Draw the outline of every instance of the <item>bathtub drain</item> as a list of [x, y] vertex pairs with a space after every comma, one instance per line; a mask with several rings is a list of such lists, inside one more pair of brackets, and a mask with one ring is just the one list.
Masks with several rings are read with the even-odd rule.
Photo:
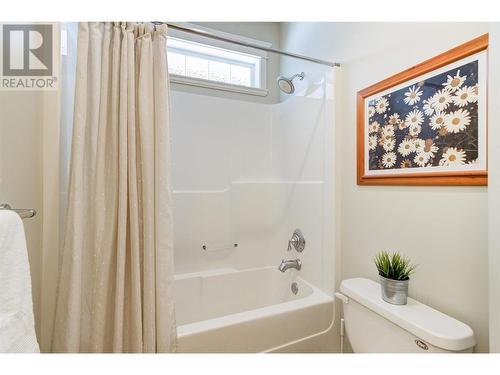
[[298, 292], [298, 286], [296, 282], [293, 282], [291, 285], [291, 290], [294, 295], [296, 295]]

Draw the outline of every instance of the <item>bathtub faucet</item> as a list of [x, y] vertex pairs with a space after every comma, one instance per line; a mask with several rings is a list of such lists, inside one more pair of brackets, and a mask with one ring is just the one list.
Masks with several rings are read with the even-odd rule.
[[292, 260], [282, 260], [281, 263], [278, 268], [280, 270], [278, 271], [284, 272], [288, 269], [293, 268], [300, 270], [302, 265], [299, 259], [296, 259]]

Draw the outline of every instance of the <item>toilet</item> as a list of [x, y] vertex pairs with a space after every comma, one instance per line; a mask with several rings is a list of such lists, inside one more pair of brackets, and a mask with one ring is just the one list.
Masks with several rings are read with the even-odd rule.
[[407, 305], [392, 305], [382, 300], [380, 284], [366, 278], [354, 278], [341, 281], [340, 293], [336, 293], [336, 297], [343, 301], [344, 323], [345, 331], [354, 352], [359, 353], [455, 353], [472, 352], [475, 342], [474, 334], [471, 328], [467, 325], [428, 306], [408, 297]]

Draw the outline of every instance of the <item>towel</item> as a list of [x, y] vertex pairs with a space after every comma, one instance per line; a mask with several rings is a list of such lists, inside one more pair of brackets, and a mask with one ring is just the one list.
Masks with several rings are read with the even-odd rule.
[[7, 210], [0, 210], [0, 352], [12, 352], [39, 353], [39, 346], [35, 334], [30, 271], [23, 222], [17, 213]]

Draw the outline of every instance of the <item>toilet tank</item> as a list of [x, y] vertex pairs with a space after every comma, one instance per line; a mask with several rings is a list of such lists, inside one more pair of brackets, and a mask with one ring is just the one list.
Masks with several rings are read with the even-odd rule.
[[382, 300], [380, 284], [364, 278], [354, 278], [341, 281], [340, 291], [342, 295], [345, 326], [346, 333], [354, 352], [365, 353], [422, 353], [439, 352], [443, 353], [458, 352], [472, 352], [475, 342], [473, 331], [469, 326], [409, 297], [407, 305], [392, 305]]

